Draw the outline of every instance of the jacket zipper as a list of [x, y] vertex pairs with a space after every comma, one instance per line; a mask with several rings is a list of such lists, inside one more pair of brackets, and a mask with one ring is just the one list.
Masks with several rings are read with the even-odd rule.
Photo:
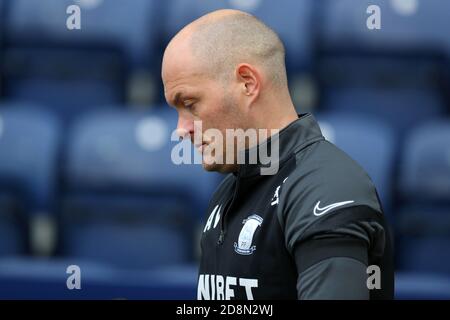
[[236, 184], [231, 202], [224, 213], [221, 222], [221, 228], [219, 236], [217, 243], [219, 246], [223, 244], [225, 235], [226, 233], [226, 228], [225, 221], [227, 214], [231, 209], [233, 206], [235, 199], [236, 199], [239, 186], [240, 176], [240, 170], [238, 170], [238, 172], [236, 180]]

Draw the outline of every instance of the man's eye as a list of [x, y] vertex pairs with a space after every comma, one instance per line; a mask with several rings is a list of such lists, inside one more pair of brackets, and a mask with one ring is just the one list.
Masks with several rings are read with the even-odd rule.
[[195, 104], [194, 102], [185, 102], [184, 105], [185, 108], [188, 109], [193, 109], [193, 108]]

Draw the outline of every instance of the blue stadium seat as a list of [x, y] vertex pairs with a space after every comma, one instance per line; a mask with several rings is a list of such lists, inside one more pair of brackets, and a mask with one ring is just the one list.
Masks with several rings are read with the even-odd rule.
[[[321, 29], [320, 33], [322, 45], [326, 48], [349, 47], [389, 52], [394, 50], [417, 51], [430, 51], [450, 55], [450, 35], [448, 31], [450, 27], [448, 16], [450, 5], [449, 1], [431, 0], [407, 1], [403, 0], [363, 0], [359, 1], [347, 0], [322, 0], [321, 5]], [[371, 14], [366, 12], [370, 5], [376, 5], [380, 7], [381, 15], [381, 30], [370, 30], [367, 26], [367, 20]]]
[[[321, 102], [321, 107], [326, 110], [347, 111], [378, 115], [391, 122], [401, 138], [410, 129], [424, 121], [432, 119], [445, 113], [448, 101], [444, 93], [445, 80], [448, 75], [447, 68], [447, 58], [450, 54], [450, 36], [446, 30], [450, 27], [446, 12], [450, 9], [449, 4], [438, 0], [424, 1], [396, 1], [378, 0], [374, 1], [326, 0], [321, 5], [320, 41], [318, 71], [323, 96]], [[369, 30], [366, 24], [369, 14], [365, 12], [370, 5], [379, 5], [381, 10], [381, 30]]]
[[5, 19], [6, 6], [5, 5], [6, 1], [4, 0], [0, 0], [0, 44], [3, 40], [3, 36], [5, 29], [4, 23]]
[[6, 9], [6, 1], [8, 0], [0, 0], [0, 16], [1, 20], [0, 21], [0, 39], [2, 39], [4, 30], [4, 25]]
[[44, 112], [16, 106], [3, 106], [0, 110], [0, 236], [0, 255], [24, 253], [28, 245], [27, 240], [28, 220], [37, 215], [49, 215], [53, 209], [55, 190], [57, 161], [59, 142], [59, 127], [57, 121], [50, 115]]
[[5, 29], [4, 25], [5, 17], [5, 2], [4, 0], [0, 0], [0, 97], [2, 96], [3, 92], [3, 86], [4, 70], [3, 72], [4, 67], [3, 63], [4, 55], [4, 35]]
[[24, 210], [21, 208], [18, 197], [13, 195], [11, 190], [1, 187], [0, 188], [0, 256], [20, 255], [27, 252], [27, 225]]
[[379, 87], [368, 85], [360, 87], [352, 85], [346, 88], [329, 86], [325, 91], [323, 101], [322, 110], [347, 114], [351, 113], [357, 115], [377, 117], [389, 124], [395, 131], [394, 139], [402, 139], [407, 132], [412, 128], [419, 125], [425, 121], [441, 117], [446, 111], [445, 101], [439, 93], [432, 90], [416, 88], [393, 88]]
[[450, 254], [448, 249], [450, 242], [450, 125], [448, 121], [443, 120], [429, 123], [413, 131], [406, 141], [403, 153], [401, 174], [399, 184], [399, 189], [402, 199], [397, 228], [400, 248], [397, 252], [399, 261], [399, 266], [402, 270], [420, 272], [435, 272], [450, 275]]
[[449, 201], [450, 180], [447, 178], [450, 173], [450, 166], [448, 161], [450, 144], [450, 122], [446, 119], [430, 122], [414, 130], [405, 142], [403, 158], [403, 167], [402, 176], [400, 182], [402, 193], [410, 199], [430, 201]]
[[166, 37], [169, 39], [175, 35], [182, 27], [203, 15], [209, 12], [220, 9], [236, 9], [248, 12], [259, 18], [277, 32], [285, 44], [286, 50], [286, 61], [289, 68], [294, 72], [302, 71], [311, 68], [313, 51], [313, 35], [314, 31], [313, 16], [314, 1], [306, 0], [283, 0], [275, 2], [270, 0], [220, 0], [214, 1], [192, 0], [173, 0], [168, 11], [168, 15], [166, 31]]
[[[143, 268], [192, 261], [194, 252], [194, 244], [193, 233], [200, 216], [204, 216], [209, 197], [217, 184], [217, 175], [205, 173], [200, 165], [174, 165], [171, 160], [171, 151], [175, 144], [170, 141], [171, 133], [177, 126], [177, 116], [175, 111], [166, 106], [149, 112], [132, 112], [108, 111], [90, 114], [76, 122], [70, 137], [64, 173], [66, 188], [62, 201], [62, 245], [61, 252], [67, 256], [91, 259], [125, 268]], [[182, 142], [191, 152], [190, 140]]]
[[377, 188], [385, 213], [389, 216], [392, 208], [393, 178], [394, 153], [396, 146], [391, 128], [382, 121], [373, 117], [356, 116], [350, 113], [345, 114], [337, 113], [322, 113], [317, 116], [319, 124], [326, 139], [339, 147], [361, 165], [369, 175]]
[[[17, 100], [37, 102], [53, 108], [64, 117], [68, 117], [89, 107], [96, 105], [122, 103], [126, 100], [128, 82], [134, 74], [144, 70], [150, 73], [156, 57], [155, 51], [161, 16], [160, 1], [132, 0], [125, 2], [118, 0], [101, 1], [43, 0], [37, 5], [25, 0], [10, 1], [6, 24], [7, 28], [7, 49], [5, 53], [6, 76], [5, 91], [6, 97]], [[65, 23], [69, 16], [66, 12], [67, 7], [74, 4], [80, 5], [81, 14], [81, 30], [68, 30]]]

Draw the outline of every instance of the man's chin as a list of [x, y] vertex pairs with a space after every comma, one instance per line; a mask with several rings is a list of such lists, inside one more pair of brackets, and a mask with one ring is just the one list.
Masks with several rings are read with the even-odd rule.
[[202, 163], [203, 169], [209, 172], [215, 172], [224, 173], [224, 174], [233, 172], [237, 171], [237, 166], [232, 164], [226, 164], [208, 163], [204, 161]]

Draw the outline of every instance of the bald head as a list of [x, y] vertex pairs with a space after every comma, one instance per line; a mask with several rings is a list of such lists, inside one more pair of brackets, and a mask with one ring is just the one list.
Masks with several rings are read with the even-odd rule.
[[[218, 136], [226, 137], [229, 129], [268, 129], [281, 129], [298, 118], [288, 90], [284, 60], [284, 47], [277, 35], [268, 27], [251, 15], [236, 10], [219, 10], [201, 17], [184, 28], [171, 40], [164, 54], [162, 68], [162, 78], [167, 102], [178, 111], [178, 134], [183, 137], [188, 136], [195, 140], [196, 133], [201, 132], [201, 139], [192, 142], [201, 150], [204, 168], [209, 171], [232, 172], [237, 170], [236, 156], [237, 152], [236, 137], [227, 137], [223, 144], [210, 132], [220, 132]], [[229, 164], [214, 160], [217, 155], [233, 159]], [[252, 145], [249, 141], [246, 148]]]
[[274, 31], [252, 15], [236, 10], [218, 10], [203, 16], [186, 26], [175, 36], [167, 47], [165, 55], [188, 51], [192, 58], [191, 63], [201, 65], [202, 72], [207, 72], [214, 78], [226, 81], [232, 77], [234, 69], [239, 63], [248, 63], [260, 67], [270, 82], [277, 87], [287, 86], [285, 63], [285, 51], [282, 42]]

